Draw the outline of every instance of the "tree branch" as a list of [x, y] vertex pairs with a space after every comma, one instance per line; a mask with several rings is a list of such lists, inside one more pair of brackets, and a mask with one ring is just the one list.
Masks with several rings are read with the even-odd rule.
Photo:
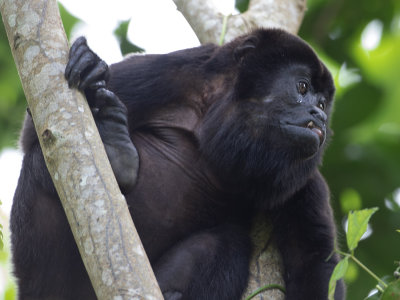
[[[242, 34], [256, 27], [275, 28], [281, 28], [293, 33], [297, 33], [303, 18], [306, 8], [306, 0], [277, 0], [273, 1], [267, 0], [251, 0], [248, 11], [247, 12], [229, 17], [225, 41], [229, 41]], [[222, 30], [222, 25], [224, 16], [218, 12], [210, 0], [197, 1], [195, 0], [173, 0], [178, 9], [186, 19], [193, 29], [202, 44], [209, 43], [218, 43]]]
[[[245, 33], [252, 29], [257, 27], [274, 28], [281, 28], [295, 34], [297, 33], [303, 18], [306, 8], [306, 0], [251, 0], [248, 11], [242, 14], [231, 16], [228, 20], [225, 38], [225, 42], [229, 41], [240, 35]], [[256, 290], [262, 287], [272, 284], [278, 284], [284, 287], [284, 282], [282, 276], [282, 269], [281, 257], [271, 236], [271, 225], [267, 222], [266, 217], [262, 214], [260, 214], [254, 219], [252, 231], [253, 250], [250, 267], [250, 276], [248, 286], [242, 298], [244, 300]], [[178, 9], [183, 15], [191, 26], [202, 44], [207, 43], [218, 43], [222, 31], [223, 15], [216, 10], [210, 0], [174, 0]], [[284, 294], [278, 289], [269, 289], [252, 298], [253, 300], [272, 299], [277, 300], [284, 299]]]
[[62, 203], [83, 260], [94, 288], [99, 299], [163, 299], [155, 278], [134, 226], [124, 198], [120, 192], [88, 105], [83, 97], [78, 91], [69, 89], [63, 75], [69, 49], [68, 43], [59, 14], [56, 0], [0, 0], [0, 10], [12, 51], [40, 141], [46, 163]]

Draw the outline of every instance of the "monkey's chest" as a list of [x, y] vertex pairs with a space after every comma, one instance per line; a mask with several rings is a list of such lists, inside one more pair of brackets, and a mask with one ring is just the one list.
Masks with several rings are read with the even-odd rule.
[[140, 163], [138, 181], [133, 191], [126, 196], [132, 217], [150, 260], [154, 260], [175, 243], [196, 231], [214, 226], [223, 220], [227, 214], [227, 202], [223, 195], [211, 182], [204, 164], [199, 159], [195, 148], [183, 141], [177, 144], [161, 144], [151, 136], [140, 136], [134, 139], [134, 143], [138, 150], [140, 159]]

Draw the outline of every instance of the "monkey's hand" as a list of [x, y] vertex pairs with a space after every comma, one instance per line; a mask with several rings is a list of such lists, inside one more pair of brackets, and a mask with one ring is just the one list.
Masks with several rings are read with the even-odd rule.
[[69, 60], [65, 70], [65, 76], [70, 87], [75, 87], [84, 92], [89, 88], [95, 90], [102, 87], [105, 87], [109, 77], [109, 69], [107, 64], [102, 60], [89, 48], [85, 37], [80, 37], [72, 44], [69, 54]]
[[68, 83], [71, 88], [76, 88], [85, 94], [90, 107], [103, 142], [109, 159], [118, 183], [122, 191], [126, 193], [132, 188], [135, 183], [138, 166], [138, 154], [130, 138], [128, 123], [128, 115], [127, 108], [113, 92], [107, 89], [106, 84], [110, 75], [108, 65], [102, 60], [88, 47], [86, 39], [80, 36], [73, 44], [70, 50], [68, 63], [65, 72], [65, 77]]

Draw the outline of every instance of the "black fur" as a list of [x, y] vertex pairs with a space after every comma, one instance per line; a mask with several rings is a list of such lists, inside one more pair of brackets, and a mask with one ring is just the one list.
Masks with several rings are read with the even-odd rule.
[[[260, 29], [222, 46], [208, 45], [163, 55], [151, 55], [131, 57], [110, 67], [88, 48], [84, 38], [78, 39], [71, 48], [66, 74], [69, 85], [85, 92], [118, 182], [126, 197], [131, 214], [166, 299], [211, 299], [222, 300], [240, 299], [248, 279], [248, 267], [251, 249], [249, 229], [254, 212], [260, 210], [273, 219], [275, 236], [283, 258], [285, 271], [284, 275], [288, 300], [316, 300], [327, 299], [329, 277], [339, 258], [333, 254], [335, 233], [327, 186], [318, 169], [329, 134], [328, 126], [334, 91], [331, 75], [309, 46], [298, 38], [282, 31]], [[13, 257], [20, 299], [96, 299], [82, 263], [57, 195], [46, 168], [30, 115], [27, 114], [21, 140], [25, 156], [12, 210], [11, 223]], [[344, 285], [340, 282], [335, 296], [336, 300], [344, 299]], [[136, 179], [137, 155], [131, 141], [137, 148], [140, 160], [139, 174]]]

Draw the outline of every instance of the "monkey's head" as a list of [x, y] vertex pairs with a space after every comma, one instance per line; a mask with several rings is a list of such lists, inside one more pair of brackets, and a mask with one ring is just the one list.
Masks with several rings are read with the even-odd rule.
[[233, 87], [218, 101], [214, 102], [206, 113], [200, 139], [201, 148], [205, 156], [221, 175], [236, 179], [243, 178], [254, 181], [260, 179], [276, 182], [287, 180], [288, 184], [302, 181], [292, 178], [298, 176], [308, 177], [318, 165], [330, 131], [328, 127], [335, 87], [330, 73], [311, 48], [299, 38], [281, 30], [271, 30], [259, 29], [246, 36], [240, 37], [224, 47], [231, 50], [233, 69], [235, 73]]

